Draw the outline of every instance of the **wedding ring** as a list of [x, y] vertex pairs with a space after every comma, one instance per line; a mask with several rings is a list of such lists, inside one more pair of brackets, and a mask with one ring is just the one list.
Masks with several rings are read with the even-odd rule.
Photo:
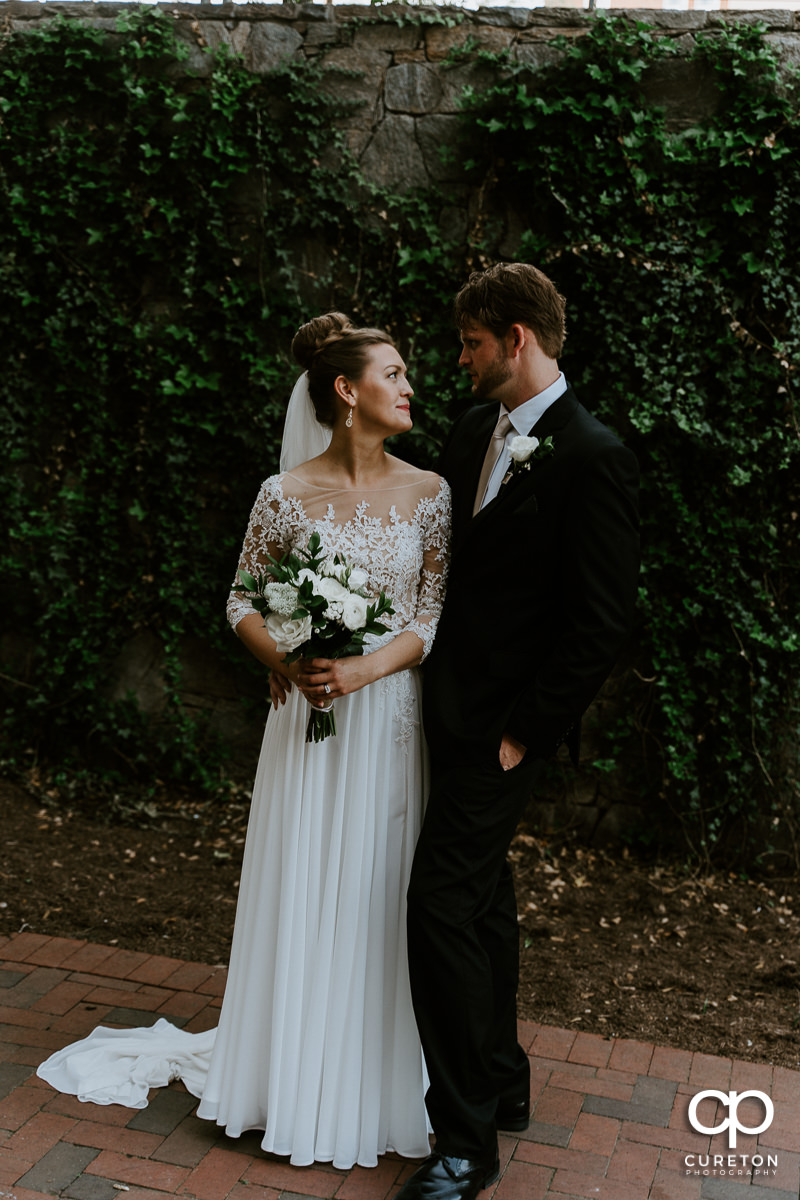
[[324, 690], [326, 695], [329, 695], [331, 691], [330, 685], [326, 682], [324, 685]]

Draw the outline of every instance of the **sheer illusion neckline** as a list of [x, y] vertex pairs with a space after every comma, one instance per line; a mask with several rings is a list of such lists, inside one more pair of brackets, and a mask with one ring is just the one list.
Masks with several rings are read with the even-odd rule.
[[[302, 487], [307, 482], [285, 471], [269, 481], [280, 504], [286, 505], [312, 525], [343, 530], [359, 529], [365, 534], [368, 530], [413, 529], [428, 506], [439, 504], [446, 485], [443, 479], [433, 473], [420, 479], [417, 484], [371, 489], [335, 488], [309, 484], [314, 494], [296, 494], [286, 489], [284, 482], [287, 477], [294, 478]], [[394, 498], [401, 492], [412, 495], [414, 502], [404, 505]], [[437, 484], [433, 489], [425, 489], [421, 486], [427, 482]], [[382, 506], [378, 501], [384, 496], [386, 500]]]
[[[416, 479], [402, 484], [390, 485], [382, 485], [351, 487], [316, 484], [297, 475], [290, 471], [284, 471], [277, 478], [281, 480], [286, 477], [294, 479], [303, 486], [307, 486], [318, 491], [325, 491], [335, 493], [361, 494], [367, 492], [385, 492], [403, 490], [414, 487], [419, 487], [425, 482], [434, 478], [434, 473], [422, 474]], [[281, 489], [286, 497], [285, 491], [281, 484]]]

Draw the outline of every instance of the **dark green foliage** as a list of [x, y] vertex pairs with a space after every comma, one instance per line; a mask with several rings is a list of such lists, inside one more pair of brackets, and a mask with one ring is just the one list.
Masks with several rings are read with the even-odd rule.
[[[300, 322], [326, 308], [341, 307], [357, 320], [392, 325], [406, 344], [423, 318], [411, 290], [396, 279], [404, 204], [390, 217], [382, 201], [361, 184], [332, 123], [336, 111], [324, 95], [320, 72], [302, 61], [260, 81], [223, 56], [207, 81], [186, 75], [170, 18], [148, 13], [121, 22], [113, 38], [64, 20], [7, 41], [0, 55], [0, 237], [3, 465], [0, 497], [9, 535], [2, 550], [4, 626], [33, 658], [6, 669], [5, 755], [19, 761], [28, 747], [45, 759], [134, 767], [145, 785], [157, 774], [211, 784], [215, 755], [180, 704], [180, 643], [187, 635], [200, 636], [236, 662], [243, 656], [225, 624], [224, 608], [249, 510], [262, 479], [275, 468], [286, 401], [299, 369], [289, 359], [290, 336]], [[167, 704], [159, 721], [144, 721], [131, 702], [111, 703], [106, 691], [110, 665], [136, 630], [156, 633], [163, 651]], [[431, 454], [424, 413], [415, 434], [423, 456]], [[445, 310], [427, 336], [442, 338]]]
[[635, 734], [646, 756], [640, 784], [658, 817], [678, 812], [697, 847], [706, 853], [733, 824], [730, 817], [792, 816], [797, 798], [797, 601], [798, 441], [795, 397], [800, 356], [800, 132], [796, 90], [778, 83], [774, 62], [758, 28], [728, 28], [698, 41], [697, 57], [707, 61], [720, 89], [716, 113], [701, 126], [670, 131], [663, 112], [647, 104], [642, 93], [655, 66], [669, 59], [673, 45], [643, 25], [603, 20], [569, 48], [558, 68], [536, 75], [510, 68], [492, 92], [468, 100], [471, 116], [487, 132], [493, 188], [524, 230], [521, 255], [550, 271], [570, 300], [570, 333], [564, 367], [585, 403], [635, 448], [642, 466], [644, 560], [640, 595], [641, 637], [638, 673], [645, 678], [627, 699], [638, 711]]
[[[800, 156], [797, 93], [779, 79], [759, 28], [721, 28], [697, 47], [719, 89], [715, 113], [698, 126], [674, 130], [646, 97], [654, 74], [673, 57], [672, 42], [629, 20], [598, 20], [550, 70], [534, 73], [497, 56], [497, 87], [465, 99], [472, 233], [456, 245], [443, 232], [442, 207], [467, 208], [464, 187], [418, 197], [381, 196], [362, 179], [346, 154], [319, 68], [299, 60], [260, 80], [224, 56], [202, 80], [186, 72], [169, 18], [148, 12], [122, 22], [114, 36], [69, 21], [8, 38], [0, 51], [0, 343], [3, 347], [1, 499], [9, 532], [2, 548], [4, 629], [16, 631], [5, 657], [4, 754], [19, 763], [29, 748], [45, 762], [134, 769], [141, 783], [167, 776], [211, 785], [219, 775], [215, 752], [181, 705], [180, 650], [186, 636], [202, 637], [233, 664], [243, 657], [221, 616], [246, 518], [261, 479], [276, 468], [283, 410], [296, 372], [287, 354], [292, 331], [307, 317], [332, 306], [396, 333], [417, 391], [414, 431], [401, 451], [426, 466], [464, 396], [448, 305], [469, 267], [494, 259], [509, 228], [521, 231], [517, 256], [541, 264], [568, 297], [570, 333], [564, 367], [584, 402], [636, 449], [643, 469], [644, 558], [638, 638], [618, 720], [594, 769], [600, 774], [624, 763], [626, 786], [662, 821], [677, 812], [695, 848], [708, 855], [730, 829], [795, 818], [798, 636], [790, 596], [797, 593], [798, 432], [794, 403], [799, 333]], [[163, 650], [167, 703], [157, 721], [104, 694], [111, 665], [136, 630], [156, 635]]]

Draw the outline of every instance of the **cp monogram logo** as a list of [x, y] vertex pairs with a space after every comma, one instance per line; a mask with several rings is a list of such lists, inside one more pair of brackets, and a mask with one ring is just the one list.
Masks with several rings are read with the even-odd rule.
[[[689, 1121], [696, 1131], [711, 1135], [729, 1130], [728, 1139], [729, 1149], [736, 1149], [737, 1131], [755, 1134], [763, 1133], [771, 1124], [774, 1116], [774, 1107], [770, 1098], [761, 1091], [751, 1090], [740, 1093], [733, 1091], [726, 1093], [713, 1089], [709, 1089], [696, 1094], [690, 1103], [688, 1111]], [[697, 1117], [697, 1108], [705, 1098], [715, 1098], [729, 1109], [729, 1116], [724, 1118], [718, 1126], [710, 1127], [703, 1125]], [[749, 1127], [742, 1124], [738, 1117], [738, 1108], [741, 1101], [749, 1097], [757, 1097], [764, 1106], [765, 1118], [761, 1125]]]

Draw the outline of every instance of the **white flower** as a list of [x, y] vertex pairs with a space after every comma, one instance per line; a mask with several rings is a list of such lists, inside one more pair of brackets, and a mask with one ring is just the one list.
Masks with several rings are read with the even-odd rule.
[[327, 577], [341, 581], [346, 569], [346, 563], [340, 562], [335, 562], [334, 556], [331, 556], [323, 562], [320, 567], [320, 574]]
[[368, 577], [366, 572], [359, 568], [353, 568], [348, 578], [348, 585], [353, 591], [357, 591], [366, 585]]
[[513, 461], [519, 463], [524, 463], [533, 455], [539, 444], [539, 439], [535, 437], [529, 437], [518, 435], [511, 440], [509, 444], [509, 451]]
[[273, 612], [280, 615], [290, 616], [298, 606], [298, 594], [296, 588], [290, 583], [268, 583], [264, 589], [264, 597]]
[[362, 628], [366, 625], [368, 604], [365, 598], [356, 594], [350, 594], [342, 603], [342, 617], [344, 625], [351, 630], [357, 630]]
[[330, 601], [325, 609], [324, 616], [326, 620], [341, 623], [343, 611], [343, 606], [342, 602], [336, 601]]
[[270, 613], [265, 622], [268, 633], [276, 643], [276, 649], [281, 653], [287, 653], [297, 648], [309, 638], [312, 632], [312, 623], [310, 615], [295, 619], [276, 613]]
[[298, 583], [301, 584], [307, 580], [311, 581], [312, 587], [312, 591], [317, 595], [321, 594], [319, 589], [320, 579], [318, 574], [308, 568], [302, 568], [298, 575]]
[[319, 586], [314, 590], [320, 595], [329, 601], [341, 602], [350, 594], [347, 588], [342, 585], [339, 581], [333, 578], [324, 578], [319, 581]]

